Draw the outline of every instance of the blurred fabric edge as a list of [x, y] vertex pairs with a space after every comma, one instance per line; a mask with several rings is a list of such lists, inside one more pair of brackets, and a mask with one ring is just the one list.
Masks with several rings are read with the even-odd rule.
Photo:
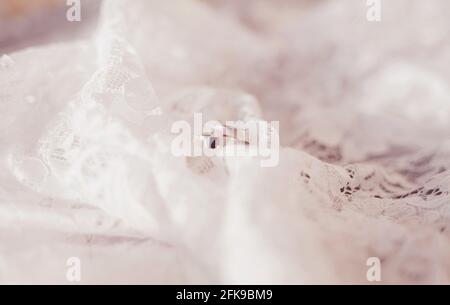
[[62, 42], [77, 39], [81, 39], [87, 37], [93, 26], [95, 26], [102, 0], [81, 0], [82, 18], [82, 22], [69, 22], [66, 18], [66, 14], [69, 7], [66, 3], [66, 0], [0, 0], [0, 53], [7, 53], [16, 51], [25, 48], [51, 43]]
[[3, 18], [17, 18], [18, 16], [25, 15], [30, 12], [37, 10], [45, 10], [55, 6], [63, 2], [56, 0], [31, 0], [33, 1], [27, 0], [3, 0], [0, 4], [0, 15]]

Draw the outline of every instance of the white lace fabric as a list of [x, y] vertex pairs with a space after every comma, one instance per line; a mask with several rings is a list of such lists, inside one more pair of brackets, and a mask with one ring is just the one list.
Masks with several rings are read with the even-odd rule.
[[[450, 26], [448, 1], [391, 0], [383, 2], [383, 23], [367, 23], [365, 1], [287, 1], [278, 11], [276, 1], [246, 1], [245, 10], [241, 1], [207, 1], [105, 0], [98, 26], [92, 30], [92, 39], [40, 46], [0, 57], [0, 283], [66, 283], [66, 259], [73, 256], [82, 259], [82, 283], [242, 283], [251, 284], [320, 283], [367, 283], [367, 258], [378, 257], [382, 263], [382, 283], [450, 283], [450, 176], [448, 169], [450, 158]], [[280, 121], [280, 164], [274, 168], [262, 168], [256, 157], [176, 157], [171, 154], [171, 122], [182, 119], [191, 121], [195, 112], [219, 121], [255, 118]]]

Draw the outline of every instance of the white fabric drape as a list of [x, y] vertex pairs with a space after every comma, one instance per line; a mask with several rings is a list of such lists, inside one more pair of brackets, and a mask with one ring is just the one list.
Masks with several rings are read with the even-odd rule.
[[[383, 1], [383, 19], [379, 24], [366, 21], [366, 1], [287, 1], [281, 6], [278, 1], [104, 0], [98, 25], [92, 29], [91, 39], [45, 45], [5, 55], [0, 59], [0, 283], [66, 283], [67, 258], [80, 257], [82, 265], [82, 283], [366, 283], [367, 258], [380, 257], [383, 283], [448, 283], [450, 279], [449, 121], [450, 115], [450, 2], [446, 0], [423, 1], [397, 0]], [[175, 158], [170, 152], [170, 123], [179, 119], [191, 120], [195, 111], [212, 120], [242, 119], [242, 108], [259, 119], [280, 121], [280, 165], [262, 169], [258, 158]]]

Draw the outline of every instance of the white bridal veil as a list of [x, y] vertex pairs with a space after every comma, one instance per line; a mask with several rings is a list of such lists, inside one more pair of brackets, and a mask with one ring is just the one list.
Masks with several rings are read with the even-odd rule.
[[[2, 55], [0, 66], [0, 283], [67, 283], [68, 258], [80, 258], [82, 283], [367, 283], [368, 258], [379, 258], [382, 283], [449, 283], [450, 279], [450, 86], [450, 1], [383, 0], [382, 22], [367, 22], [365, 1], [280, 1], [170, 0], [104, 0], [98, 23], [85, 38], [32, 47]], [[258, 157], [176, 157], [171, 154], [171, 122], [178, 120], [191, 121], [195, 112], [215, 120], [245, 120], [247, 116], [280, 123], [279, 165], [263, 168]]]

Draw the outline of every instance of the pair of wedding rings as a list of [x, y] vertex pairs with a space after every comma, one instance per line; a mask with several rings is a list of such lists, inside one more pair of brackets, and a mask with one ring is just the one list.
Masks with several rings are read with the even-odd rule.
[[229, 125], [223, 125], [221, 124], [216, 126], [211, 130], [209, 132], [203, 133], [204, 143], [207, 147], [211, 149], [215, 149], [220, 146], [225, 146], [228, 144], [235, 144], [248, 145], [250, 144], [248, 130]]

